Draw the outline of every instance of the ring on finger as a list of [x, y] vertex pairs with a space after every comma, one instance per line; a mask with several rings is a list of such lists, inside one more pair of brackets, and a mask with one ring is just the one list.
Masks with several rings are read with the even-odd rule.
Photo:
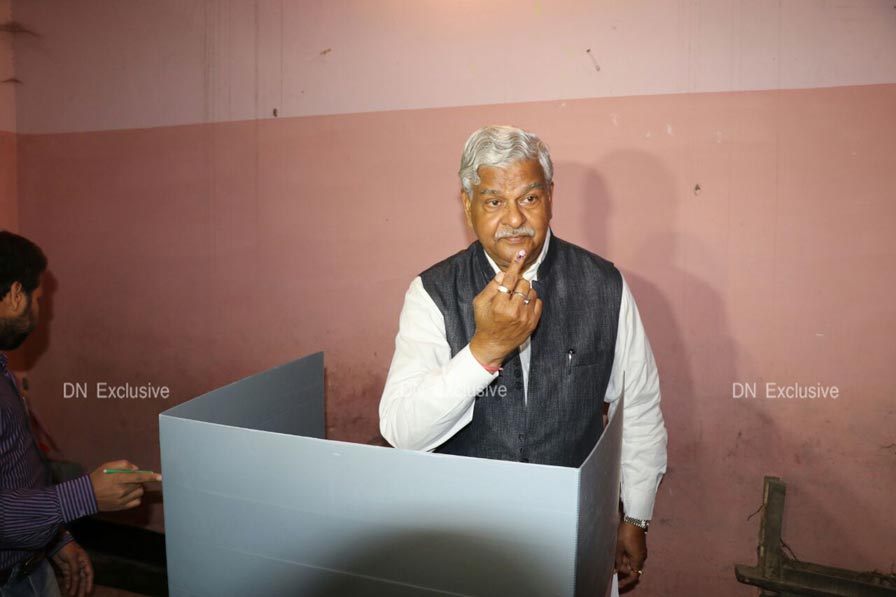
[[498, 285], [497, 290], [502, 293], [506, 294], [510, 293], [510, 289], [505, 286], [501, 285]]
[[522, 297], [523, 297], [523, 303], [525, 304], [529, 304], [530, 300], [529, 294], [528, 293], [524, 294], [524, 293], [518, 291], [514, 291], [512, 295], [518, 295]]

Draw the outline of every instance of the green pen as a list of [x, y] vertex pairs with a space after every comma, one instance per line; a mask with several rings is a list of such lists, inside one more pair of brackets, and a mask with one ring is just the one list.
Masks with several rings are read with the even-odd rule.
[[103, 469], [103, 472], [107, 474], [126, 473], [142, 473], [155, 474], [154, 471], [148, 470], [141, 470], [119, 469]]

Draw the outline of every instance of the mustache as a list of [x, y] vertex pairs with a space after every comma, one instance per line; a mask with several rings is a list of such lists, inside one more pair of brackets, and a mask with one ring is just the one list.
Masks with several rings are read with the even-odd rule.
[[495, 239], [499, 240], [503, 238], [515, 236], [525, 236], [534, 237], [535, 231], [531, 227], [525, 226], [517, 228], [507, 228], [500, 230], [495, 233]]

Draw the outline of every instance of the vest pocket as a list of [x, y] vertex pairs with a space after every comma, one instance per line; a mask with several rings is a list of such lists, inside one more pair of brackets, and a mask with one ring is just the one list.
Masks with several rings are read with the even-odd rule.
[[590, 367], [600, 366], [606, 362], [604, 351], [590, 351], [586, 353], [571, 348], [567, 351], [566, 356], [565, 369], [567, 374], [571, 374], [576, 371]]
[[589, 363], [574, 364], [567, 366], [567, 390], [566, 394], [568, 399], [581, 399], [591, 395], [596, 391], [600, 382], [603, 363], [599, 362], [593, 362]]

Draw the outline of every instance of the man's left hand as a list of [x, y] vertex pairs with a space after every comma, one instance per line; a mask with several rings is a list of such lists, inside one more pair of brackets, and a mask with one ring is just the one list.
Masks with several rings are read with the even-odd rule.
[[619, 587], [620, 591], [638, 582], [647, 556], [646, 535], [645, 531], [631, 524], [624, 522], [620, 522], [617, 538], [616, 561], [616, 570], [619, 575]]
[[92, 592], [94, 572], [88, 555], [84, 549], [75, 542], [69, 542], [51, 557], [53, 562], [63, 574], [63, 592], [71, 596], [84, 597]]

